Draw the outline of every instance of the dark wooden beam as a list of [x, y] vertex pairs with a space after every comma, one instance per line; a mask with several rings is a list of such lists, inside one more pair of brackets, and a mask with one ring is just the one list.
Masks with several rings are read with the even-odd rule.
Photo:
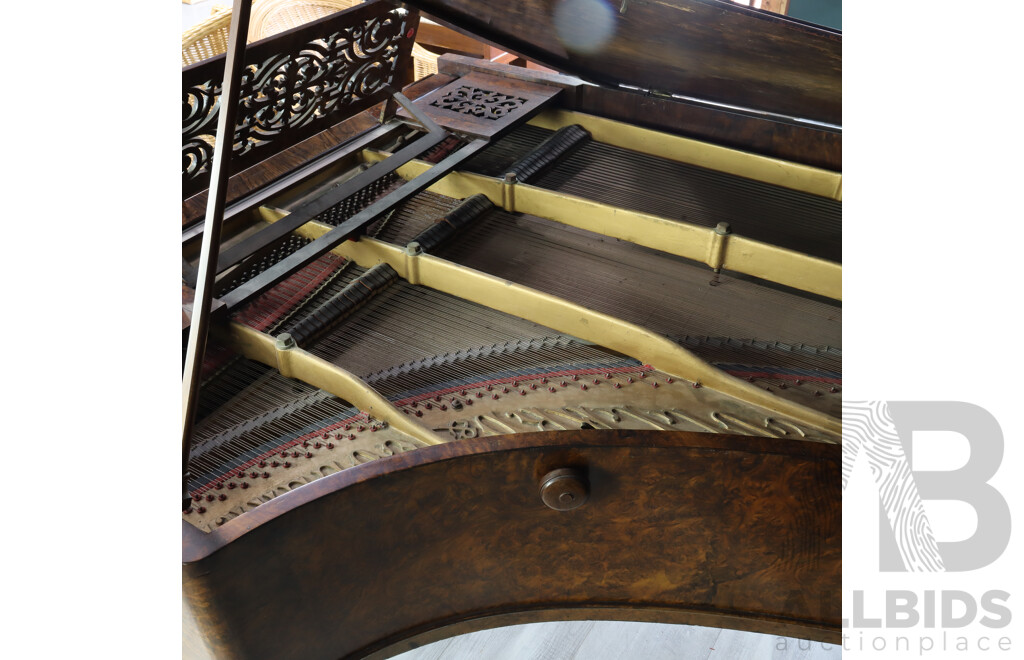
[[573, 77], [485, 61], [446, 53], [438, 59], [439, 72], [453, 76], [467, 75], [474, 72], [484, 72], [542, 84], [561, 87], [564, 91], [556, 102], [560, 107], [673, 134], [834, 171], [842, 171], [842, 131], [780, 121], [769, 117], [740, 113], [677, 99], [668, 99], [632, 91], [589, 85]]
[[526, 58], [607, 87], [628, 85], [669, 95], [679, 95], [838, 126], [842, 124], [842, 35], [837, 31], [782, 16], [715, 0], [690, 0], [557, 3], [552, 0], [525, 0], [513, 3], [496, 3], [477, 0], [410, 0], [406, 3], [418, 8], [451, 27]]

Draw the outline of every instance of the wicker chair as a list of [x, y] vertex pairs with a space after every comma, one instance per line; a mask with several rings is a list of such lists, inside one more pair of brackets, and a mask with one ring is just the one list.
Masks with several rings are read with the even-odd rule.
[[[226, 52], [229, 35], [229, 31], [231, 16], [231, 5], [214, 5], [208, 18], [192, 27], [182, 33], [182, 66], [184, 67]], [[250, 28], [247, 38], [248, 42], [256, 41], [250, 20]], [[253, 0], [252, 14], [256, 12], [262, 3], [260, 0]]]
[[417, 80], [438, 72], [437, 62], [439, 55], [432, 52], [427, 48], [415, 42], [412, 49], [412, 55], [414, 62], [414, 79]]
[[348, 8], [360, 4], [362, 0], [264, 0], [257, 5], [254, 3], [250, 19], [250, 38], [262, 39]]
[[[265, 0], [253, 8], [250, 24], [250, 38], [262, 39], [333, 13], [360, 4], [360, 0]], [[416, 80], [437, 72], [437, 55], [418, 44], [414, 44], [412, 53]]]

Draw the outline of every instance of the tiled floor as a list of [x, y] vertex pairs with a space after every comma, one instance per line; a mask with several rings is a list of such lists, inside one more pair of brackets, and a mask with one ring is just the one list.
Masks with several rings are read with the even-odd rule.
[[692, 626], [623, 622], [600, 622], [584, 621], [529, 624], [478, 632], [443, 640], [397, 656], [396, 660], [585, 660], [631, 660], [641, 658], [645, 660], [715, 660], [837, 660], [842, 657], [840, 646], [773, 636]]
[[[586, 621], [528, 624], [477, 632], [437, 642], [397, 656], [397, 660], [481, 660], [605, 660], [643, 658], [647, 660], [700, 660], [718, 658], [742, 660], [838, 660], [841, 656], [841, 647], [767, 635], [700, 627], [664, 624]], [[230, 4], [230, 0], [204, 0], [191, 5], [182, 3], [182, 31], [206, 19], [215, 4]]]

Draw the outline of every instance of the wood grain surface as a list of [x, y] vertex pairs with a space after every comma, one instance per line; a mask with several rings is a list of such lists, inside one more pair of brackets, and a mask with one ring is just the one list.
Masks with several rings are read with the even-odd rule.
[[453, 76], [459, 76], [478, 71], [560, 87], [565, 90], [555, 102], [560, 107], [685, 137], [835, 171], [842, 171], [842, 133], [838, 130], [791, 123], [768, 117], [746, 114], [679, 99], [659, 97], [634, 91], [586, 84], [576, 78], [490, 62], [454, 54], [444, 54], [438, 60], [439, 72]]
[[716, 0], [633, 0], [611, 3], [594, 0], [526, 0], [514, 3], [490, 3], [477, 0], [410, 0], [410, 4], [459, 29], [510, 52], [608, 87], [624, 84], [669, 95], [673, 94], [836, 125], [842, 124], [842, 35], [834, 30]]
[[[707, 625], [835, 641], [839, 637], [841, 573], [839, 446], [815, 443], [699, 433], [589, 430], [503, 436], [450, 443], [406, 453], [333, 474], [273, 500], [206, 535], [183, 522], [183, 587], [198, 631], [220, 658], [292, 658], [385, 657], [449, 635], [501, 625], [564, 619], [619, 619]], [[570, 512], [545, 507], [538, 491], [541, 477], [558, 466], [585, 470], [590, 486], [590, 500]]]

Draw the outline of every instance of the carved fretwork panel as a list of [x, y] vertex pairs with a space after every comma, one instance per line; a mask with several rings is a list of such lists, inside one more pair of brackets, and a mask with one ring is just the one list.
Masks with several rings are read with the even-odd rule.
[[[520, 80], [473, 72], [462, 77], [417, 99], [416, 104], [422, 112], [448, 131], [461, 135], [492, 140], [502, 136], [515, 126], [526, 121], [561, 92], [560, 88]], [[403, 107], [398, 113], [399, 117], [410, 117]]]
[[441, 108], [455, 112], [493, 120], [498, 119], [517, 109], [527, 102], [526, 98], [511, 95], [470, 86], [463, 85], [450, 91], [441, 98], [430, 103], [431, 106]]
[[[283, 150], [386, 98], [388, 85], [401, 88], [419, 17], [384, 2], [373, 2], [341, 12], [247, 46], [240, 88], [231, 169], [234, 173]], [[208, 186], [219, 112], [225, 57], [220, 55], [183, 70], [182, 174], [185, 198]]]

